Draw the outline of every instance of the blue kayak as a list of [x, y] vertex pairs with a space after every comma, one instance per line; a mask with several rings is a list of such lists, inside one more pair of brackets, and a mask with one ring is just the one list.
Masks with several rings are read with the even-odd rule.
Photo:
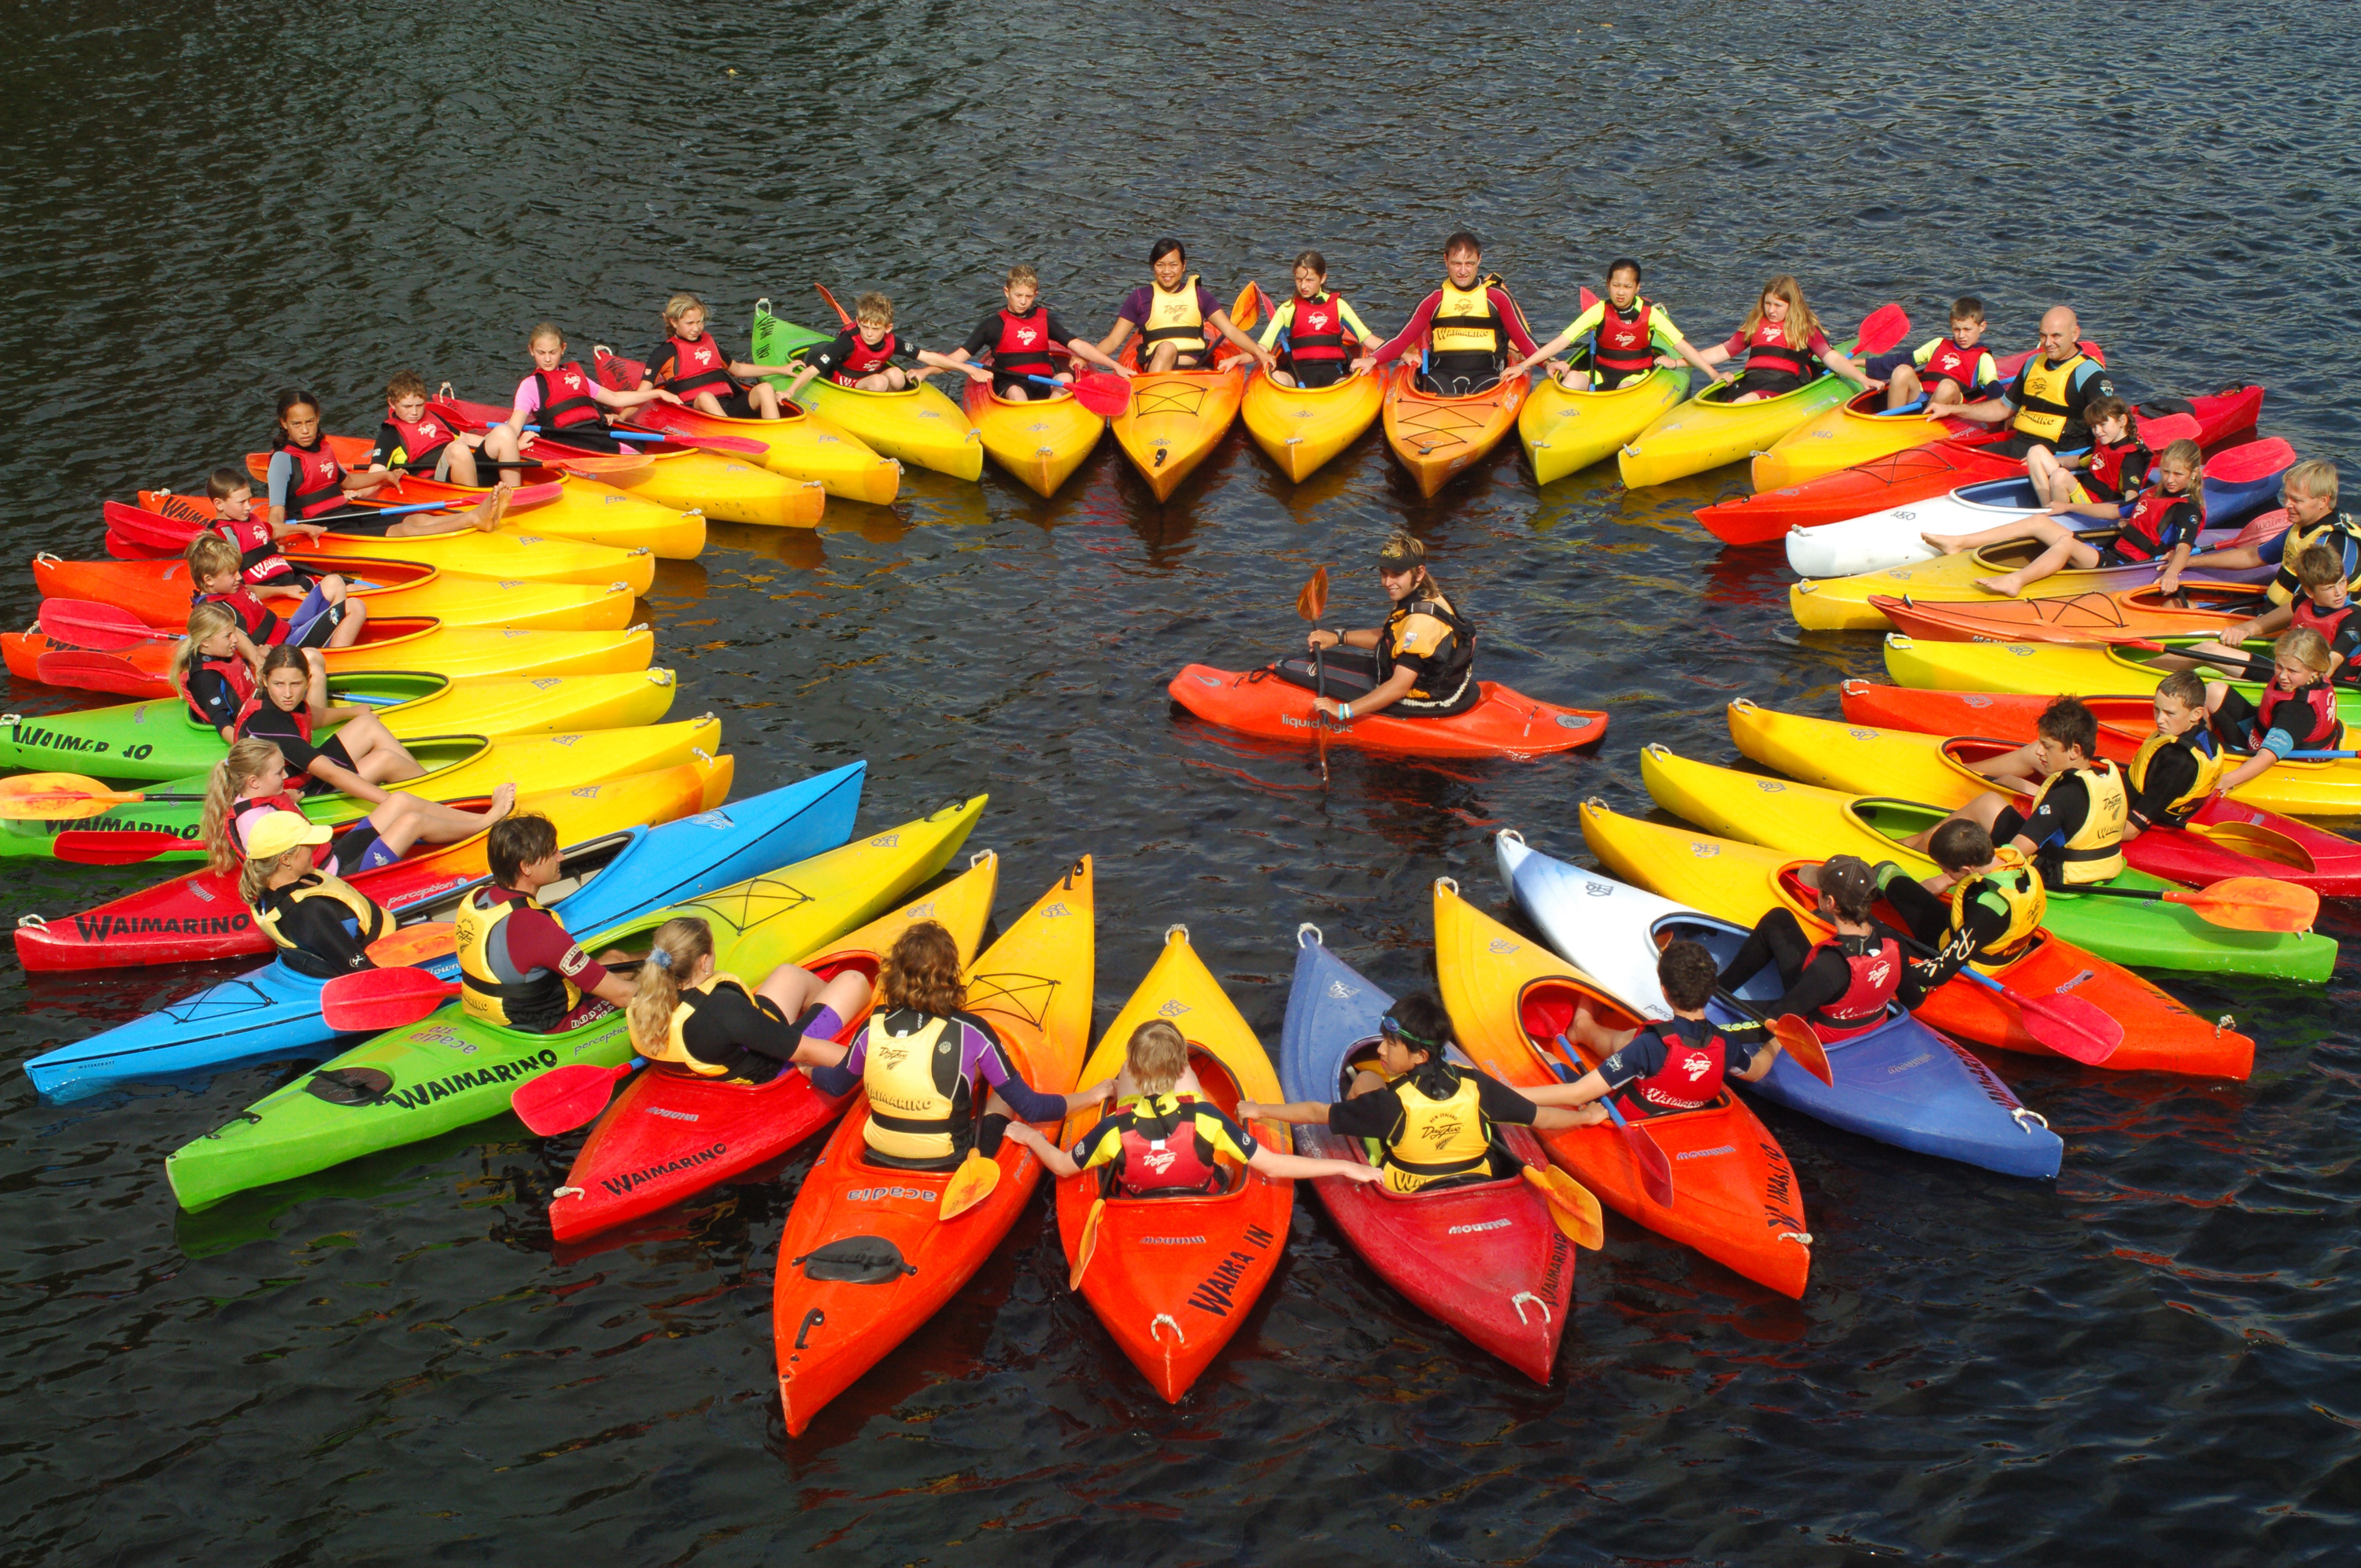
[[[1835, 1084], [1825, 1085], [1782, 1053], [1766, 1077], [1744, 1089], [1817, 1119], [1877, 1141], [2022, 1178], [2054, 1179], [2062, 1159], [2062, 1142], [1985, 1064], [1896, 1005], [1879, 1027], [1825, 1047]], [[1700, 941], [1725, 966], [1749, 934], [1745, 928], [1535, 851], [1510, 831], [1496, 839], [1499, 875], [1554, 948], [1647, 1018], [1671, 1017], [1654, 974], [1660, 939], [1681, 938]], [[1768, 1004], [1783, 992], [1775, 969], [1766, 969], [1736, 992], [1745, 1001]], [[1717, 1024], [1735, 1021], [1737, 1013], [1717, 1001], [1707, 1012]]]
[[[835, 848], [848, 840], [862, 791], [866, 763], [856, 762], [787, 786], [663, 825], [610, 834], [566, 850], [563, 878], [548, 905], [576, 931], [602, 929]], [[33, 1059], [26, 1069], [38, 1093], [51, 1102], [71, 1102], [127, 1082], [155, 1081], [262, 1060], [331, 1057], [359, 1038], [333, 1034], [321, 1020], [319, 995], [324, 983], [275, 961], [124, 1025]], [[479, 881], [390, 912], [403, 923], [450, 918], [461, 898], [483, 883]], [[418, 966], [449, 981], [459, 975], [455, 956]]]

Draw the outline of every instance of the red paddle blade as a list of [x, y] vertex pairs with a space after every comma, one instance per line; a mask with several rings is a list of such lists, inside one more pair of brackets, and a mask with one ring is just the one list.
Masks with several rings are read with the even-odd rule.
[[202, 532], [203, 524], [170, 517], [124, 503], [109, 501], [103, 504], [103, 517], [111, 533], [120, 534], [124, 540], [163, 554], [178, 554]]
[[1669, 1161], [1661, 1148], [1643, 1128], [1625, 1123], [1620, 1128], [1637, 1165], [1642, 1186], [1648, 1197], [1661, 1207], [1671, 1208], [1675, 1196]]
[[1090, 412], [1107, 418], [1120, 416], [1129, 405], [1131, 399], [1131, 383], [1126, 378], [1104, 372], [1095, 372], [1080, 376], [1071, 389], [1075, 399]]
[[1105, 1207], [1105, 1200], [1101, 1198], [1094, 1201], [1084, 1224], [1069, 1280], [1070, 1290], [1078, 1292], [1081, 1282], [1096, 1251], [1101, 1225]]
[[764, 455], [770, 451], [766, 443], [735, 436], [666, 431], [662, 433], [666, 442], [675, 445], [720, 453], [755, 456]]
[[1824, 1084], [1833, 1088], [1832, 1070], [1823, 1047], [1806, 1021], [1795, 1014], [1786, 1014], [1773, 1021], [1771, 1026], [1773, 1035], [1798, 1065]]
[[2193, 417], [2184, 414], [2174, 414], [2155, 418], [2147, 418], [2135, 414], [2138, 437], [2153, 451], [2160, 452], [2165, 445], [2180, 439], [2198, 440], [2201, 434], [2201, 428]]
[[155, 696], [162, 679], [112, 653], [67, 649], [43, 652], [36, 659], [36, 677], [41, 684], [143, 697]]
[[507, 506], [508, 514], [513, 514], [520, 510], [546, 504], [557, 500], [564, 492], [563, 480], [549, 480], [534, 484], [518, 487], [511, 490]]
[[2229, 483], [2248, 482], [2276, 475], [2293, 464], [2298, 455], [2285, 439], [2274, 437], [2245, 444], [2209, 458], [2206, 463], [2207, 477]]
[[1327, 569], [1324, 565], [1316, 570], [1312, 576], [1300, 592], [1297, 606], [1299, 615], [1306, 620], [1316, 624], [1323, 616], [1328, 596]]
[[2090, 1065], [2101, 1065], [2112, 1056], [2123, 1041], [2123, 1025], [2089, 1001], [2070, 995], [2016, 999], [2027, 1030], [2035, 1040], [2059, 1054]]
[[455, 927], [452, 922], [437, 921], [401, 927], [370, 945], [366, 951], [372, 961], [386, 970], [412, 965], [452, 955], [456, 950]]
[[1598, 303], [1598, 297], [1586, 286], [1580, 289], [1579, 298], [1582, 311], [1586, 313], [1594, 307]]
[[1890, 302], [1872, 313], [1862, 322], [1857, 334], [1856, 356], [1869, 356], [1885, 353], [1898, 344], [1909, 329], [1909, 319], [1898, 304]]
[[91, 865], [121, 865], [137, 863], [168, 852], [196, 848], [197, 840], [184, 840], [171, 834], [154, 831], [121, 831], [71, 830], [59, 834], [52, 841], [52, 851], [57, 859], [72, 863]]
[[456, 982], [446, 982], [421, 969], [397, 968], [365, 970], [331, 980], [322, 990], [322, 1019], [337, 1033], [375, 1033], [420, 1021], [435, 1011], [460, 989]]
[[571, 1064], [554, 1069], [520, 1086], [512, 1094], [511, 1108], [537, 1135], [549, 1136], [577, 1128], [597, 1117], [611, 1100], [614, 1083], [633, 1070], [635, 1063], [626, 1063], [610, 1068], [588, 1064]]
[[2261, 932], [2291, 933], [2309, 930], [2316, 920], [2320, 897], [2315, 890], [2264, 877], [2231, 878], [2197, 890], [2168, 890], [2164, 900], [2187, 906], [2208, 923], [2230, 928]]
[[126, 611], [112, 605], [69, 599], [47, 599], [39, 607], [38, 624], [41, 631], [53, 641], [88, 649], [115, 652], [176, 636], [147, 625]]

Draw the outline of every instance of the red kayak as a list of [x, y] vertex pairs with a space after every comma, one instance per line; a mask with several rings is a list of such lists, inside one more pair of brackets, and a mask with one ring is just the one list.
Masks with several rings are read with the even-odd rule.
[[1451, 717], [1400, 718], [1383, 713], [1342, 721], [1320, 718], [1313, 710], [1314, 693], [1279, 678], [1270, 668], [1235, 672], [1191, 663], [1171, 680], [1167, 690], [1173, 700], [1194, 716], [1222, 727], [1267, 739], [1312, 745], [1323, 727], [1330, 743], [1395, 754], [1433, 757], [1532, 757], [1571, 750], [1603, 738], [1609, 719], [1604, 712], [1562, 707], [1527, 697], [1498, 683], [1479, 682], [1481, 699], [1475, 707]]
[[[2152, 829], [2135, 840], [2136, 847], [2154, 839], [2206, 847], [2209, 862], [2224, 850], [2267, 863], [2269, 876], [2313, 889], [2323, 896], [2361, 896], [2361, 842], [2217, 795], [2198, 810], [2191, 822], [2202, 832]], [[2045, 696], [1918, 690], [1850, 679], [1840, 686], [1844, 717], [1850, 724], [1949, 736], [1971, 735], [2020, 745], [2036, 738], [2038, 715], [2054, 698]], [[2084, 696], [2100, 723], [2101, 756], [2127, 766], [2153, 726], [2150, 696]], [[2206, 881], [2151, 863], [2142, 868], [2180, 881]], [[2252, 866], [2237, 872], [2215, 871], [2213, 875], [2259, 874]], [[2162, 844], [2150, 853], [2169, 855]]]
[[[1839, 522], [1931, 498], [1983, 480], [2021, 477], [2025, 466], [1971, 441], [1948, 440], [1898, 453], [1793, 486], [1713, 504], [1695, 514], [1715, 537], [1738, 545], [1777, 543], [1792, 529]], [[2210, 447], [2255, 425], [2265, 393], [2260, 386], [2249, 386], [2188, 400], [2200, 429], [2200, 444]]]

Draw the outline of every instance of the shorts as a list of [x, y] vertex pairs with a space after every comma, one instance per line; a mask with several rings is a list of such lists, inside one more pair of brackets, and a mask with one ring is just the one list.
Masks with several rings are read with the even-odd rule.
[[2010, 458], [2022, 459], [2037, 447], [2054, 454], [2058, 449], [2057, 443], [2052, 440], [2013, 431], [2007, 437], [1998, 443], [1982, 448], [1985, 452]]
[[1497, 371], [1487, 371], [1476, 374], [1454, 375], [1422, 372], [1417, 378], [1417, 389], [1432, 396], [1445, 397], [1465, 397], [1484, 391], [1498, 384], [1499, 378]]
[[[353, 771], [354, 764], [346, 748], [343, 745], [341, 736], [332, 736], [313, 750], [316, 756], [324, 757], [347, 771]], [[316, 778], [305, 778], [298, 793], [303, 795], [326, 795], [335, 793], [335, 786]], [[289, 755], [287, 762], [291, 770], [297, 768], [296, 758]], [[308, 759], [302, 766], [308, 768]]]
[[321, 868], [338, 877], [347, 877], [394, 863], [401, 855], [383, 840], [374, 824], [365, 820], [335, 840], [329, 861]]
[[1029, 400], [1037, 400], [1056, 396], [1054, 391], [1029, 378], [1029, 374], [1008, 375], [995, 371], [991, 384], [993, 392], [1002, 399], [1021, 398]]
[[335, 632], [345, 621], [346, 613], [344, 605], [330, 605], [320, 588], [314, 584], [301, 606], [287, 618], [287, 633], [281, 644], [304, 650], [324, 648]]
[[1763, 369], [1742, 371], [1735, 380], [1730, 395], [1734, 397], [1751, 394], [1778, 396], [1799, 389], [1807, 383], [1806, 378], [1787, 371]]
[[1323, 389], [1335, 385], [1345, 378], [1349, 369], [1348, 362], [1342, 360], [1312, 360], [1299, 363], [1291, 360], [1284, 367], [1299, 387], [1309, 389]]
[[[1876, 380], [1890, 380], [1895, 372], [1906, 366], [1916, 369], [1915, 349], [1904, 348], [1870, 357], [1862, 365], [1869, 378]], [[1939, 381], [1939, 378], [1926, 377], [1921, 379], [1927, 382]], [[1931, 391], [1933, 387], [1929, 384], [1927, 389]]]
[[538, 440], [563, 445], [579, 452], [605, 455], [623, 455], [637, 450], [632, 444], [620, 441], [609, 432], [603, 421], [566, 427], [556, 431], [544, 430], [539, 433]]
[[741, 389], [725, 395], [716, 394], [722, 417], [736, 419], [758, 419], [763, 417], [754, 404], [751, 389]]

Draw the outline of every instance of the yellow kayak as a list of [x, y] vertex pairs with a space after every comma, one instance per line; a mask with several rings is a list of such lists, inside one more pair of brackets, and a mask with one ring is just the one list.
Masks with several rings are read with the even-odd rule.
[[[1977, 579], [2003, 574], [2030, 563], [2044, 548], [2036, 541], [2015, 541], [1973, 551], [1961, 551], [1932, 560], [1851, 576], [1800, 580], [1790, 587], [1790, 613], [1800, 628], [1812, 630], [1894, 630], [1894, 623], [1869, 600], [1877, 596], [1911, 597], [1923, 600], [2002, 602], [2002, 598], [1975, 587]], [[2153, 566], [2062, 570], [2038, 584], [2042, 598], [2069, 598], [2087, 592], [2103, 593], [2146, 586], [2156, 581]]]
[[1686, 397], [1690, 378], [1686, 366], [1662, 367], [1645, 378], [1609, 391], [1569, 390], [1552, 377], [1536, 380], [1519, 416], [1518, 432], [1538, 484], [1544, 486], [1608, 458]]
[[[750, 459], [785, 477], [818, 482], [826, 495], [878, 505], [891, 505], [899, 490], [901, 465], [878, 455], [856, 436], [792, 403], [782, 404], [782, 417], [773, 420], [711, 415], [691, 406], [651, 401], [631, 412], [631, 422], [647, 429], [752, 441], [763, 450]], [[642, 368], [632, 362], [620, 360], [603, 345], [593, 350], [604, 384], [618, 388], [637, 387]], [[610, 367], [625, 373], [609, 375]]]
[[[1132, 398], [1125, 411], [1113, 419], [1110, 425], [1120, 447], [1160, 502], [1167, 500], [1215, 448], [1228, 431], [1241, 405], [1246, 378], [1240, 352], [1225, 342], [1213, 353], [1211, 369], [1138, 374], [1132, 380]], [[1250, 281], [1237, 294], [1229, 314], [1241, 332], [1249, 330], [1259, 313], [1260, 291]], [[1137, 334], [1124, 345], [1122, 359], [1137, 368], [1141, 340]]]
[[[943, 391], [921, 380], [901, 391], [868, 391], [836, 385], [823, 375], [807, 381], [797, 396], [813, 414], [858, 438], [881, 455], [969, 480], [980, 478], [984, 450], [979, 433], [959, 403]], [[756, 302], [751, 354], [752, 363], [786, 365], [792, 354], [827, 336], [773, 315], [767, 297]], [[784, 375], [769, 378], [784, 395], [792, 378]]]
[[[1715, 383], [1662, 415], [1621, 449], [1618, 463], [1623, 482], [1631, 489], [1660, 484], [1742, 460], [1771, 447], [1779, 438], [1836, 405], [1857, 389], [1852, 382], [1828, 372], [1793, 391], [1744, 403], [1730, 401], [1732, 383]], [[1850, 355], [1858, 339], [1848, 339], [1838, 347]]]
[[680, 527], [661, 545], [651, 545], [661, 557], [692, 559], [703, 546], [705, 520], [777, 527], [815, 527], [824, 512], [825, 490], [819, 481], [780, 475], [751, 456], [697, 450], [653, 453], [651, 466], [637, 475], [623, 475], [593, 488], [614, 488], [623, 499], [637, 499], [679, 510]]
[[1244, 394], [1241, 412], [1251, 437], [1291, 480], [1302, 481], [1357, 439], [1378, 417], [1383, 399], [1382, 379], [1375, 375], [1348, 375], [1328, 388], [1315, 389], [1280, 386], [1263, 374], [1250, 374]]
[[1884, 390], [1861, 392], [1790, 431], [1752, 458], [1752, 479], [1755, 491], [1777, 489], [1938, 440], [1989, 431], [1990, 427], [1965, 421], [1927, 418], [1920, 414], [1888, 415], [1883, 411]]
[[1002, 467], [1044, 498], [1051, 496], [1092, 453], [1107, 422], [1083, 407], [1071, 393], [1037, 388], [1044, 395], [1020, 401], [999, 397], [989, 383], [965, 378], [964, 409], [976, 428], [983, 450]]

